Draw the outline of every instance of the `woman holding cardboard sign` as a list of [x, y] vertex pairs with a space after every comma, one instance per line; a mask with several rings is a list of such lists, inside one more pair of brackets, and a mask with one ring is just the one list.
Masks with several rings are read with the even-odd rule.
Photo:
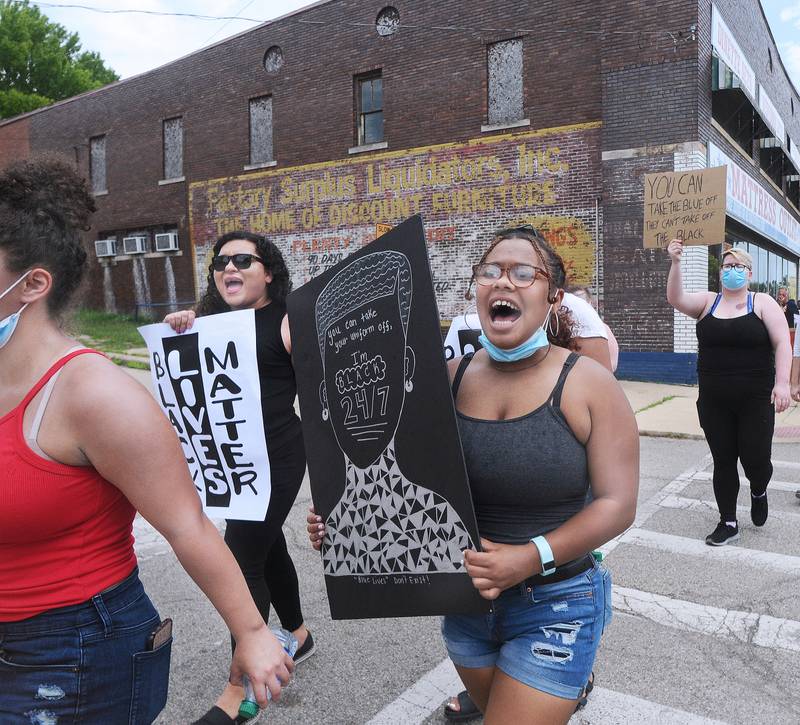
[[[465, 568], [482, 596], [493, 602], [489, 615], [445, 616], [442, 627], [446, 647], [471, 697], [485, 715], [485, 723], [566, 723], [574, 712], [588, 682], [600, 638], [611, 617], [611, 575], [592, 558], [591, 552], [626, 529], [634, 520], [638, 482], [638, 433], [632, 412], [618, 383], [604, 367], [569, 350], [572, 334], [570, 315], [561, 305], [563, 291], [553, 282], [560, 259], [536, 230], [528, 226], [499, 231], [473, 271], [484, 349], [449, 362], [460, 432], [483, 551], [464, 551]], [[326, 526], [312, 510], [307, 519], [312, 546], [322, 548]], [[590, 487], [594, 500], [586, 504]]]
[[[291, 288], [288, 271], [280, 250], [263, 236], [238, 231], [223, 235], [214, 244], [206, 291], [198, 305], [197, 314], [208, 315], [234, 310], [255, 309], [257, 357], [261, 388], [261, 406], [270, 464], [271, 494], [265, 521], [228, 521], [224, 538], [243, 572], [252, 596], [264, 621], [268, 621], [271, 604], [275, 609], [283, 627], [293, 633], [298, 641], [295, 664], [312, 655], [315, 647], [313, 637], [306, 627], [301, 607], [297, 574], [281, 528], [295, 500], [305, 473], [306, 461], [300, 421], [294, 410], [296, 383], [290, 355], [291, 348], [284, 300]], [[205, 725], [224, 725], [234, 721], [243, 695], [242, 689], [229, 683], [215, 705], [199, 722]], [[189, 310], [166, 315], [165, 321], [180, 333], [190, 329], [196, 312]]]
[[61, 161], [43, 159], [16, 163], [0, 174], [0, 503], [0, 722], [32, 722], [151, 723], [166, 702], [171, 644], [170, 621], [161, 622], [139, 579], [131, 526], [137, 510], [164, 535], [186, 570], [212, 602], [241, 642], [231, 666], [232, 682], [247, 673], [262, 704], [267, 704], [267, 689], [277, 698], [294, 665], [262, 621], [230, 552], [203, 512], [175, 433], [148, 391], [99, 353], [82, 347], [63, 332], [61, 321], [88, 265], [80, 236], [95, 205], [91, 195], [75, 168]]
[[671, 263], [667, 284], [667, 300], [677, 310], [697, 320], [699, 397], [697, 403], [699, 418], [711, 451], [714, 463], [713, 487], [720, 515], [720, 523], [706, 538], [707, 545], [722, 546], [738, 539], [737, 504], [739, 481], [737, 462], [741, 461], [751, 489], [751, 519], [755, 526], [763, 526], [768, 516], [767, 487], [772, 474], [771, 451], [775, 414], [786, 409], [790, 401], [789, 381], [791, 360], [788, 326], [779, 305], [767, 294], [750, 293], [747, 286], [752, 276], [752, 258], [744, 250], [734, 247], [724, 252], [720, 275], [722, 292], [686, 292], [683, 287], [680, 263], [683, 251], [683, 241], [674, 238], [668, 246]]

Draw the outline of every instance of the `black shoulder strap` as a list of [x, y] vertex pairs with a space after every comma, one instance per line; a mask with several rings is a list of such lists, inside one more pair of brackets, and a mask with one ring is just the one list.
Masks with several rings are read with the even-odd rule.
[[475, 353], [471, 352], [466, 354], [462, 357], [452, 382], [451, 388], [452, 390], [452, 396], [454, 401], [456, 400], [461, 381], [466, 369]]
[[551, 394], [551, 399], [553, 407], [560, 410], [561, 396], [566, 379], [571, 369], [580, 356], [576, 352], [571, 352], [566, 361], [565, 361], [556, 384]]

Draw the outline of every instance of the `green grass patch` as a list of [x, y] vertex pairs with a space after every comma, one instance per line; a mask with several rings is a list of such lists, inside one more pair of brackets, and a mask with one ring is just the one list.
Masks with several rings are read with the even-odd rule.
[[98, 349], [107, 352], [124, 352], [132, 348], [140, 348], [146, 346], [136, 327], [144, 323], [135, 321], [132, 317], [86, 309], [82, 309], [76, 313], [70, 326], [73, 334], [86, 336], [91, 339], [91, 344]]
[[664, 397], [659, 400], [649, 404], [645, 406], [640, 409], [635, 411], [635, 414], [637, 414], [653, 408], [671, 400], [679, 396], [675, 395], [669, 395]]
[[130, 368], [141, 370], [150, 370], [149, 364], [143, 362], [132, 360], [125, 360], [117, 358], [112, 359], [117, 365]]

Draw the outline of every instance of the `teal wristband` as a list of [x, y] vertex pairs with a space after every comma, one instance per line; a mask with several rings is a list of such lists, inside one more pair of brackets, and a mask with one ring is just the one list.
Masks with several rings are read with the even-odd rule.
[[556, 568], [553, 553], [551, 548], [544, 536], [536, 536], [530, 540], [536, 547], [540, 555], [541, 567], [541, 575], [547, 576], [555, 572]]

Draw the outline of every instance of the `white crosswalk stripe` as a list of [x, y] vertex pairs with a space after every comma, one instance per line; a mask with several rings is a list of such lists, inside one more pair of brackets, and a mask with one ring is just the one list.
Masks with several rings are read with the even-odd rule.
[[599, 687], [594, 688], [586, 708], [569, 721], [574, 725], [667, 725], [727, 725], [722, 721], [710, 719], [651, 701]]
[[[800, 489], [800, 484], [798, 483], [775, 480], [771, 480], [768, 487], [768, 491], [779, 491], [794, 492]], [[709, 471], [700, 471], [694, 477], [694, 481], [710, 481], [712, 478], [712, 473]], [[749, 488], [749, 483], [745, 477], [740, 472], [740, 485], [745, 488]]]
[[[586, 708], [575, 715], [570, 722], [574, 725], [651, 725], [655, 723], [662, 725], [728, 725], [722, 721], [713, 720], [651, 701], [596, 686]], [[366, 725], [396, 725], [422, 722], [440, 707], [446, 697], [460, 690], [463, 686], [451, 661], [447, 659], [429, 672], [371, 719]]]
[[690, 631], [717, 637], [736, 639], [763, 647], [775, 647], [788, 651], [800, 652], [800, 622], [749, 612], [728, 610], [614, 585], [613, 604], [616, 610], [643, 617], [658, 624], [685, 631]]
[[686, 555], [718, 561], [730, 561], [758, 568], [796, 575], [800, 583], [800, 557], [730, 545], [721, 547], [709, 547], [703, 541], [644, 529], [630, 529], [619, 538], [620, 543], [628, 543], [675, 554]]
[[[667, 508], [690, 510], [695, 511], [712, 512], [716, 515], [717, 511], [717, 507], [715, 502], [708, 500], [703, 500], [671, 495], [669, 495], [662, 501], [660, 505]], [[796, 513], [777, 510], [770, 512], [769, 516], [770, 520], [788, 521], [800, 525], [800, 512]], [[744, 517], [749, 517], [750, 511], [750, 507], [746, 506], [737, 506], [737, 512]]]

